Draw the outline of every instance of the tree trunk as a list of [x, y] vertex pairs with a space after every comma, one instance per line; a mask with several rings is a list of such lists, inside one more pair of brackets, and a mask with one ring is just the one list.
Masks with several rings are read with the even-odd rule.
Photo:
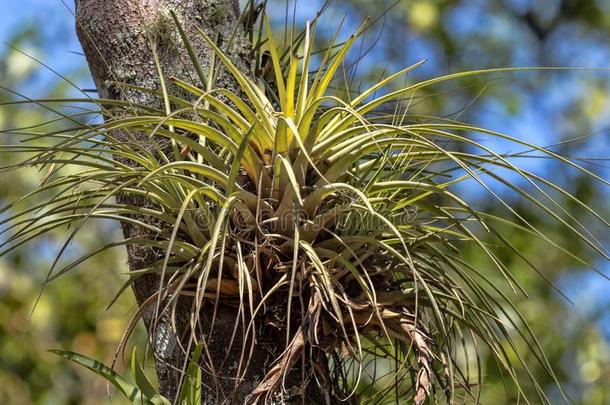
[[[77, 33], [87, 59], [99, 96], [103, 98], [128, 100], [138, 104], [161, 107], [160, 99], [148, 93], [118, 86], [114, 82], [130, 84], [159, 91], [160, 81], [151, 50], [155, 45], [165, 77], [175, 76], [199, 85], [198, 77], [171, 18], [170, 10], [176, 14], [186, 32], [204, 70], [208, 68], [211, 52], [196, 29], [201, 28], [212, 38], [216, 38], [237, 66], [244, 72], [251, 72], [252, 57], [251, 44], [246, 40], [239, 22], [239, 0], [76, 0], [76, 15]], [[259, 330], [246, 372], [240, 381], [236, 381], [235, 374], [242, 355], [242, 347], [253, 343], [240, 341], [241, 330], [234, 331], [237, 314], [235, 307], [221, 303], [217, 313], [213, 331], [203, 331], [209, 339], [203, 367], [203, 404], [244, 404], [248, 396], [263, 379], [284, 348], [282, 336], [278, 335], [278, 330], [267, 326]], [[185, 353], [180, 344], [189, 333], [191, 303], [185, 298], [178, 303], [173, 325], [169, 314], [160, 314], [153, 320], [154, 311], [148, 310], [143, 315], [156, 365], [161, 394], [173, 401], [176, 396], [185, 362]], [[301, 403], [336, 403], [327, 390], [301, 381], [302, 371], [298, 365], [284, 383], [288, 391], [297, 392]], [[163, 256], [163, 252], [130, 244], [127, 248], [130, 271], [141, 269]], [[139, 278], [131, 285], [140, 306], [159, 289], [160, 276], [150, 274]], [[135, 225], [122, 224], [125, 239], [143, 235], [143, 230]], [[153, 150], [147, 134], [130, 134], [128, 140]], [[118, 202], [145, 207], [150, 202], [125, 195], [118, 195]], [[232, 78], [225, 73], [218, 76], [217, 85], [238, 91]], [[112, 138], [127, 141], [127, 134], [115, 133]], [[211, 311], [207, 308], [201, 318], [209, 320]], [[233, 338], [233, 346], [226, 347]], [[202, 331], [195, 331], [201, 337]]]
[[[169, 11], [176, 14], [187, 34], [203, 68], [207, 70], [211, 52], [195, 29], [200, 27], [212, 38], [218, 37], [220, 43], [232, 37], [231, 47], [228, 51], [234, 62], [245, 72], [250, 70], [251, 49], [239, 25], [239, 5], [237, 0], [76, 0], [76, 17], [77, 33], [84, 50], [100, 98], [121, 99], [144, 105], [161, 106], [159, 98], [148, 93], [117, 86], [114, 82], [131, 84], [154, 90], [160, 89], [160, 82], [151, 47], [155, 45], [165, 76], [176, 76], [199, 85], [195, 70], [175, 27]], [[215, 333], [210, 337], [209, 354], [215, 366], [216, 383], [205, 383], [205, 403], [243, 403], [244, 399], [254, 388], [253, 382], [262, 380], [265, 374], [266, 364], [270, 360], [262, 347], [257, 351], [250, 372], [245, 375], [252, 383], [239, 384], [239, 389], [235, 390], [234, 365], [241, 352], [236, 345], [227, 351], [235, 320], [234, 308], [221, 308], [216, 324]], [[187, 332], [190, 315], [190, 304], [184, 300], [179, 303], [175, 316], [176, 326], [174, 330], [169, 314], [161, 314], [157, 320], [153, 319], [153, 311], [149, 310], [143, 316], [149, 335], [149, 342], [154, 352], [161, 394], [174, 400], [185, 361], [183, 350], [177, 340]], [[164, 253], [134, 245], [127, 247], [130, 271], [146, 267]], [[159, 289], [160, 278], [154, 274], [137, 278], [132, 286], [137, 301], [141, 305]], [[142, 229], [123, 223], [123, 233], [126, 238], [142, 235]], [[117, 198], [123, 203], [144, 206], [149, 203], [123, 194]], [[220, 75], [218, 86], [231, 88], [236, 87], [228, 75]], [[136, 139], [144, 148], [150, 140], [147, 134], [135, 134]], [[124, 139], [125, 135], [113, 134], [116, 139]], [[154, 330], [157, 336], [150, 336]]]

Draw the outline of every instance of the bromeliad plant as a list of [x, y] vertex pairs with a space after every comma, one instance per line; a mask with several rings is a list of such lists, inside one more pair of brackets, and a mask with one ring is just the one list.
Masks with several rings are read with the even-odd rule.
[[[234, 302], [249, 342], [255, 341], [258, 325], [275, 320], [286, 348], [252, 394], [252, 403], [282, 396], [284, 378], [296, 364], [305, 364], [305, 379], [331, 382], [337, 395], [366, 397], [392, 395], [421, 404], [430, 398], [477, 400], [482, 372], [469, 366], [473, 349], [478, 362], [480, 346], [484, 346], [519, 388], [522, 381], [516, 369], [528, 370], [518, 353], [516, 339], [522, 339], [552, 376], [552, 371], [540, 347], [502, 287], [489, 282], [489, 270], [477, 269], [459, 253], [468, 244], [476, 246], [506, 279], [506, 286], [515, 291], [521, 288], [491, 246], [481, 241], [477, 228], [493, 234], [517, 255], [522, 255], [496, 228], [511, 226], [570, 254], [521, 216], [485, 182], [490, 179], [511, 189], [607, 258], [607, 252], [551, 196], [559, 194], [584, 208], [608, 227], [608, 223], [576, 197], [555, 184], [513, 164], [510, 156], [496, 153], [471, 135], [498, 138], [568, 165], [608, 186], [608, 182], [561, 155], [510, 136], [447, 119], [411, 115], [401, 104], [426, 87], [458, 78], [510, 70], [504, 69], [459, 73], [415, 83], [395, 91], [384, 90], [419, 66], [419, 62], [378, 82], [355, 96], [340, 96], [330, 88], [359, 32], [340, 46], [332, 46], [313, 64], [315, 24], [299, 37], [299, 46], [280, 51], [267, 25], [260, 43], [270, 57], [270, 76], [257, 79], [237, 69], [215, 43], [202, 33], [220, 63], [238, 83], [239, 94], [213, 86], [216, 71], [204, 72], [195, 61], [203, 88], [176, 78], [162, 78], [163, 90], [155, 93], [164, 100], [165, 110], [123, 101], [95, 100], [106, 121], [92, 125], [81, 120], [91, 111], [70, 116], [59, 112], [72, 128], [54, 132], [19, 131], [23, 143], [1, 149], [26, 156], [21, 162], [2, 168], [3, 173], [30, 166], [48, 168], [40, 187], [2, 210], [20, 207], [35, 195], [49, 196], [42, 203], [18, 210], [2, 221], [12, 233], [2, 245], [3, 255], [57, 228], [71, 226], [66, 247], [86, 221], [101, 218], [128, 223], [142, 229], [141, 235], [101, 247], [99, 251], [123, 244], [151, 245], [165, 253], [163, 259], [131, 276], [131, 280], [151, 271], [162, 275], [162, 286], [153, 301], [172, 307], [182, 295], [193, 298], [191, 325], [200, 324], [201, 309], [208, 303]], [[469, 180], [478, 183], [510, 213], [506, 218], [478, 211], [454, 190], [456, 184]], [[54, 262], [48, 283], [75, 267], [97, 251], [61, 268]], [[143, 207], [116, 202], [116, 195], [129, 195], [147, 202]], [[522, 179], [537, 191], [536, 195], [518, 187], [501, 172]], [[158, 147], [154, 150], [143, 148], [134, 134], [146, 134]], [[193, 334], [190, 347], [206, 343]], [[546, 400], [543, 388], [534, 383], [542, 401]], [[251, 348], [243, 348], [245, 362]]]

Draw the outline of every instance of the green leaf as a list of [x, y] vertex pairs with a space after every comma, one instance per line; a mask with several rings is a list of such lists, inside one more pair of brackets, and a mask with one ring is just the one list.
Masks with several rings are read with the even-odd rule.
[[199, 365], [203, 344], [198, 344], [195, 348], [191, 357], [181, 389], [178, 402], [179, 405], [198, 405], [201, 403], [202, 383], [202, 371]]
[[[151, 397], [146, 396], [142, 390], [132, 384], [123, 377], [105, 365], [98, 361], [77, 353], [69, 351], [57, 350], [51, 350], [49, 351], [87, 368], [103, 378], [115, 386], [126, 398], [130, 400], [133, 405], [170, 405], [169, 401], [161, 396], [156, 394]], [[153, 397], [155, 398], [153, 402]]]
[[137, 355], [137, 347], [134, 346], [132, 353], [131, 362], [131, 371], [134, 377], [137, 386], [147, 397], [151, 398], [157, 395], [157, 391], [149, 380], [144, 371], [138, 360]]

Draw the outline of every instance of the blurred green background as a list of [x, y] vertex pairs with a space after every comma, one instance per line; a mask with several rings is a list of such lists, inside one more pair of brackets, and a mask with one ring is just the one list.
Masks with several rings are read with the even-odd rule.
[[[610, 0], [481, 0], [441, 1], [403, 0], [394, 5], [367, 35], [351, 58], [353, 65], [347, 67], [348, 78], [356, 87], [425, 58], [427, 62], [410, 80], [462, 70], [507, 66], [554, 66], [610, 68]], [[30, 319], [30, 314], [49, 266], [67, 235], [64, 229], [0, 258], [0, 404], [101, 404], [122, 403], [116, 395], [108, 399], [104, 381], [46, 352], [54, 348], [73, 350], [109, 363], [136, 303], [127, 293], [110, 309], [105, 309], [125, 280], [126, 258], [123, 249], [105, 252], [48, 286]], [[450, 84], [413, 102], [412, 111], [457, 118], [546, 146], [560, 144], [553, 150], [576, 158], [589, 157], [579, 162], [607, 179], [610, 171], [606, 159], [610, 154], [610, 71], [524, 73]], [[529, 294], [529, 300], [515, 295], [520, 310], [534, 330], [569, 395], [579, 404], [610, 404], [610, 282], [532, 238], [514, 234], [512, 239], [574, 303], [568, 302], [508, 251], [502, 256]], [[74, 31], [72, 10], [59, 0], [3, 0], [4, 17], [0, 30], [0, 86], [0, 102], [31, 98], [74, 96], [93, 86]], [[341, 37], [351, 34], [365, 16], [377, 16], [396, 2], [376, 0], [334, 0], [319, 24], [319, 41], [332, 35], [344, 19]], [[525, 160], [520, 163], [538, 174], [550, 177], [597, 209], [607, 219], [609, 191], [548, 160]], [[530, 205], [505, 195], [514, 207], [563, 246], [571, 246], [608, 276], [610, 269], [553, 224], [536, 218]], [[31, 105], [1, 105], [0, 129], [23, 127], [56, 118], [51, 112]], [[67, 251], [66, 260], [119, 236], [118, 224], [96, 221], [80, 232], [80, 237]], [[0, 206], [37, 187], [40, 176], [34, 169], [0, 176]], [[483, 404], [515, 404], [515, 390], [506, 389], [494, 364], [484, 364]], [[460, 189], [477, 207], [495, 210], [494, 203], [480, 188], [468, 183]], [[528, 360], [553, 403], [564, 403], [558, 391], [533, 358]], [[296, 20], [299, 25], [312, 16], [322, 1], [302, 1], [297, 5]], [[277, 28], [285, 23], [286, 1], [270, 1], [269, 10]], [[583, 216], [583, 222], [589, 224], [607, 247], [608, 231]], [[476, 252], [464, 252], [466, 259], [484, 269], [488, 264]], [[0, 166], [15, 157], [0, 153]], [[0, 143], [14, 142], [10, 135], [2, 133]], [[143, 342], [142, 330], [138, 330], [133, 342]], [[0, 214], [0, 221], [7, 219], [11, 212]], [[502, 143], [491, 145], [502, 153]], [[578, 137], [576, 142], [558, 144]], [[0, 243], [10, 236], [2, 233]], [[579, 211], [567, 201], [566, 207]]]

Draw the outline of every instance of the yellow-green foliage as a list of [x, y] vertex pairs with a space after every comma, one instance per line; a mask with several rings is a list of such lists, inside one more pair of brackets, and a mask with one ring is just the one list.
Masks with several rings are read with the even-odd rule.
[[[286, 351], [255, 390], [252, 398], [267, 398], [282, 392], [282, 376], [304, 357], [308, 362], [312, 346], [332, 356], [331, 372], [345, 380], [347, 388], [340, 394], [395, 395], [422, 403], [429, 397], [475, 398], [482, 376], [476, 366], [481, 348], [490, 352], [517, 387], [529, 377], [520, 352], [531, 351], [545, 370], [553, 374], [539, 344], [504, 291], [521, 289], [491, 245], [482, 242], [476, 232], [486, 230], [517, 255], [521, 253], [498, 231], [507, 227], [526, 233], [565, 253], [571, 254], [517, 212], [486, 183], [491, 179], [507, 186], [604, 257], [608, 256], [582, 225], [552, 198], [558, 194], [580, 206], [606, 226], [607, 222], [573, 195], [551, 182], [514, 165], [510, 155], [499, 155], [472, 136], [502, 139], [513, 143], [516, 150], [540, 154], [573, 168], [605, 185], [609, 183], [567, 158], [508, 135], [443, 118], [412, 115], [404, 103], [422, 89], [457, 78], [517, 70], [503, 69], [457, 73], [411, 84], [399, 90], [384, 93], [385, 88], [420, 65], [413, 65], [348, 98], [330, 89], [361, 29], [339, 47], [330, 46], [317, 65], [311, 65], [315, 24], [304, 31], [298, 48], [279, 50], [267, 25], [264, 30], [273, 70], [273, 85], [268, 87], [237, 69], [213, 41], [203, 35], [222, 66], [239, 83], [240, 95], [212, 85], [204, 90], [177, 78], [161, 80], [191, 93], [192, 98], [172, 98], [167, 91], [153, 92], [166, 101], [162, 110], [121, 101], [98, 101], [105, 123], [89, 125], [66, 115], [73, 127], [55, 132], [20, 132], [25, 143], [3, 149], [29, 157], [16, 164], [3, 167], [2, 172], [33, 166], [45, 168], [42, 184], [24, 197], [19, 205], [44, 192], [49, 198], [10, 215], [12, 236], [3, 245], [2, 255], [28, 241], [71, 223], [69, 243], [88, 220], [100, 218], [132, 223], [143, 229], [141, 238], [109, 243], [95, 253], [126, 243], [161, 248], [166, 256], [141, 272], [161, 272], [164, 283], [159, 299], [176, 300], [182, 293], [193, 297], [192, 323], [197, 324], [203, 304], [221, 300], [238, 302], [245, 333], [254, 337], [259, 322], [266, 322], [269, 308], [283, 308]], [[454, 189], [457, 182], [475, 181], [509, 213], [505, 218], [478, 211]], [[506, 281], [505, 287], [488, 283], [490, 270], [475, 267], [460, 254], [469, 245], [490, 259]], [[118, 130], [125, 134], [146, 133], [152, 141], [166, 139], [171, 148], [151, 149], [137, 141], [118, 143], [113, 136]], [[118, 204], [113, 198], [122, 193], [148, 200], [146, 208]], [[532, 185], [535, 194], [512, 185], [502, 174], [509, 171]], [[52, 270], [48, 282], [79, 265], [88, 255]], [[216, 72], [202, 72], [202, 82], [212, 83]], [[372, 382], [371, 364], [384, 371]], [[319, 379], [329, 378], [317, 368], [310, 367]], [[540, 400], [545, 400], [544, 390], [536, 385]]]

